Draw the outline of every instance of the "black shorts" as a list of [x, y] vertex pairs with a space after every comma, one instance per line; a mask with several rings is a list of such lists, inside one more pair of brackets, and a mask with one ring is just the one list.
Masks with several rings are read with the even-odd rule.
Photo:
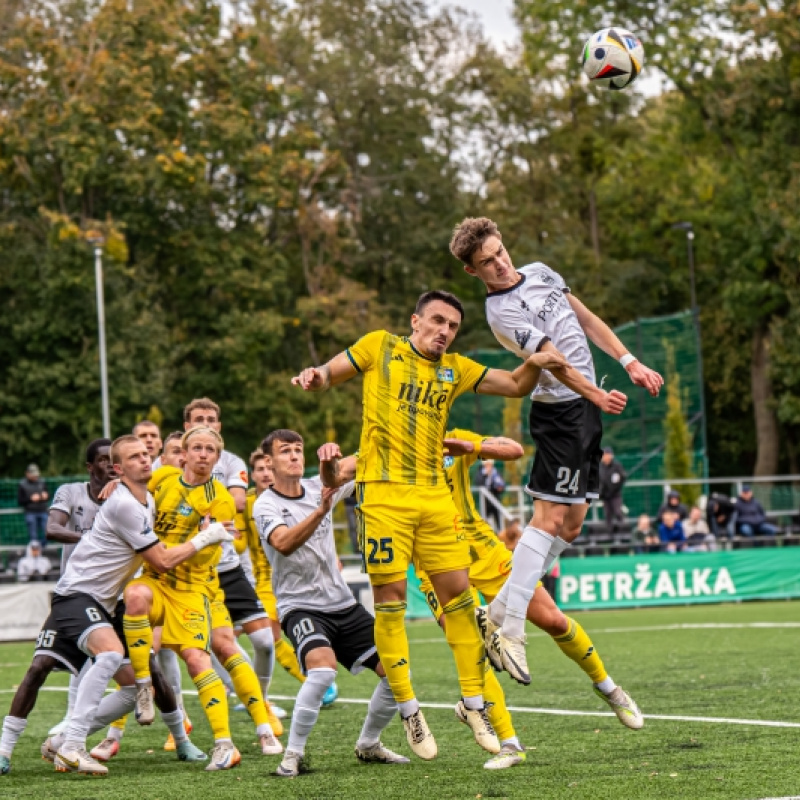
[[38, 636], [34, 655], [45, 655], [54, 658], [76, 676], [90, 657], [82, 648], [91, 631], [101, 627], [114, 627], [112, 618], [99, 602], [87, 594], [80, 593], [64, 596], [54, 594], [51, 604], [51, 611]]
[[233, 569], [218, 573], [220, 586], [225, 596], [224, 602], [232, 621], [235, 626], [240, 625], [256, 620], [268, 617], [263, 605], [246, 576], [242, 567], [239, 566]]
[[342, 611], [328, 613], [316, 610], [292, 610], [281, 621], [282, 628], [294, 647], [302, 670], [306, 672], [305, 659], [308, 652], [321, 647], [332, 648], [338, 662], [355, 675], [365, 668], [375, 669], [379, 661], [374, 635], [374, 619], [360, 604], [356, 604]]
[[570, 401], [555, 403], [532, 402], [530, 414], [530, 435], [536, 445], [536, 451], [527, 491], [533, 497], [558, 503], [579, 504], [599, 497], [599, 466], [601, 458], [602, 422], [600, 408], [583, 397]]

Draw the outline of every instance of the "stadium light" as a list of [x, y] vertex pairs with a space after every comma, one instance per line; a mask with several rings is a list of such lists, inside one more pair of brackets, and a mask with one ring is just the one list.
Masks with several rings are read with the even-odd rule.
[[110, 439], [110, 419], [109, 396], [105, 329], [104, 288], [102, 257], [102, 248], [105, 240], [99, 233], [90, 232], [85, 238], [94, 247], [94, 257], [97, 308], [100, 372], [103, 436]]

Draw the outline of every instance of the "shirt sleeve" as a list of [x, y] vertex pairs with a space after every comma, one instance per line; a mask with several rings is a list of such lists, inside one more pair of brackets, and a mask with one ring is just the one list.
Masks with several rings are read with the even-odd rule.
[[229, 461], [225, 476], [225, 484], [228, 489], [233, 488], [242, 488], [246, 490], [248, 488], [249, 480], [247, 467], [244, 461], [238, 456], [233, 456]]
[[287, 526], [279, 508], [269, 497], [260, 504], [260, 508], [254, 510], [254, 516], [259, 536], [264, 542], [268, 542], [273, 531], [282, 526]]
[[151, 477], [148, 483], [148, 490], [153, 493], [164, 479], [177, 473], [182, 473], [179, 468], [167, 465], [164, 465], [155, 470], [151, 475]]
[[490, 305], [487, 309], [487, 318], [492, 331], [499, 343], [506, 349], [514, 353], [521, 358], [525, 358], [529, 355], [538, 352], [545, 343], [551, 339], [534, 323], [534, 319], [529, 316], [530, 312], [525, 312], [521, 306], [505, 304], [498, 308]]
[[56, 510], [71, 515], [73, 508], [72, 488], [69, 484], [65, 484], [57, 488], [50, 510]]
[[135, 552], [140, 553], [159, 543], [159, 539], [152, 529], [148, 516], [139, 504], [134, 501], [121, 503], [115, 512], [113, 520], [113, 529], [117, 536], [128, 544]]
[[372, 368], [376, 362], [376, 357], [386, 333], [384, 330], [374, 331], [366, 335], [345, 351], [348, 358], [355, 369], [360, 373], [366, 372]]
[[478, 388], [488, 372], [489, 368], [479, 364], [471, 359], [467, 357], [457, 354], [455, 358], [460, 377], [455, 389], [454, 399], [467, 391], [477, 392]]

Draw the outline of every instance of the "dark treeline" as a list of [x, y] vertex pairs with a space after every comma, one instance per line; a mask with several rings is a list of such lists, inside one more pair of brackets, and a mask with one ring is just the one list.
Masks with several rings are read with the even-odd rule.
[[[294, 427], [313, 445], [334, 433], [346, 448], [355, 445], [361, 424], [358, 385], [310, 398], [289, 386], [289, 376], [306, 364], [323, 361], [373, 327], [403, 330], [418, 293], [443, 285], [464, 297], [469, 315], [457, 349], [495, 345], [482, 316], [479, 286], [465, 275], [446, 249], [452, 227], [463, 215], [489, 214], [499, 222], [517, 264], [541, 258], [566, 275], [576, 294], [612, 324], [689, 306], [685, 235], [669, 226], [684, 219], [694, 224], [713, 473], [798, 471], [800, 350], [795, 343], [800, 317], [800, 107], [800, 25], [791, 2], [723, 6], [714, 0], [571, 3], [517, 0], [524, 50], [513, 56], [497, 54], [475, 24], [458, 11], [432, 12], [419, 0], [299, 0], [289, 5], [268, 0], [221, 4], [202, 0], [0, 0], [0, 474], [15, 475], [32, 459], [52, 474], [79, 471], [85, 442], [101, 432], [91, 231], [103, 234], [113, 433], [155, 414], [166, 429], [180, 426], [182, 405], [194, 396], [209, 395], [222, 405], [224, 428], [231, 448], [245, 455], [273, 426]], [[670, 88], [654, 97], [591, 90], [581, 80], [578, 59], [585, 36], [613, 20], [639, 33]]]

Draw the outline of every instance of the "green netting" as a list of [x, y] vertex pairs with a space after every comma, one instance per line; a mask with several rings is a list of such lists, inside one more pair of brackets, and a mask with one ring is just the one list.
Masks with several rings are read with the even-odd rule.
[[[4, 510], [17, 508], [17, 487], [20, 479], [0, 479], [0, 546], [17, 545], [25, 545], [28, 541], [28, 533], [22, 512], [4, 513]], [[86, 480], [86, 475], [80, 476], [61, 476], [44, 479], [51, 500], [59, 486], [65, 483]]]
[[[666, 392], [652, 399], [646, 391], [633, 386], [621, 366], [613, 358], [591, 345], [598, 378], [606, 389], [616, 388], [627, 393], [629, 401], [624, 413], [618, 417], [604, 416], [604, 445], [610, 445], [632, 480], [664, 479], [664, 419], [666, 412]], [[641, 319], [618, 327], [615, 332], [632, 353], [649, 366], [665, 375], [667, 364], [667, 346], [672, 348], [684, 400], [684, 409], [693, 437], [693, 456], [695, 475], [707, 477], [707, 464], [703, 447], [703, 410], [699, 356], [691, 312], [685, 311], [674, 315]], [[519, 408], [515, 401], [481, 395], [463, 395], [455, 403], [450, 415], [450, 427], [461, 427], [485, 433], [502, 433], [532, 446], [528, 433], [529, 399], [525, 399]], [[662, 503], [663, 491], [660, 487], [643, 488], [631, 487], [626, 490], [625, 499], [631, 513], [651, 513]], [[506, 349], [473, 351], [467, 354], [480, 363], [493, 368], [515, 369], [520, 360]]]

